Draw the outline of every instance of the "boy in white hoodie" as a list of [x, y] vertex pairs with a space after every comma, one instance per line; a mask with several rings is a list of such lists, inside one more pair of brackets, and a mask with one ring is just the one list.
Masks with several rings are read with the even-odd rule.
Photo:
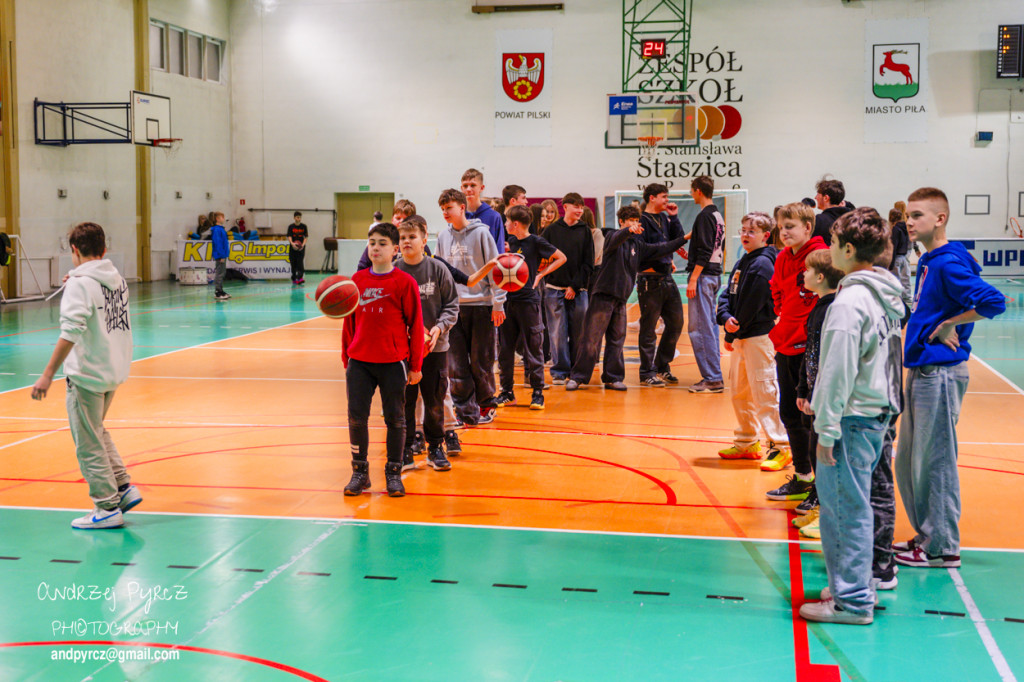
[[124, 526], [123, 514], [142, 501], [103, 422], [117, 387], [128, 378], [133, 346], [130, 322], [127, 284], [109, 260], [105, 259], [105, 235], [101, 226], [86, 221], [75, 226], [68, 237], [74, 267], [68, 274], [60, 308], [60, 336], [48, 365], [33, 387], [32, 398], [39, 401], [46, 396], [55, 375], [63, 362], [67, 380], [66, 401], [70, 427], [81, 472], [89, 487], [89, 494], [96, 508], [90, 513], [72, 521], [72, 527], [78, 529], [100, 529]]
[[806, 620], [852, 624], [872, 623], [875, 598], [872, 582], [873, 516], [870, 500], [872, 472], [882, 455], [884, 434], [891, 417], [901, 410], [899, 387], [892, 382], [890, 342], [900, 334], [900, 322], [905, 312], [900, 281], [886, 270], [872, 265], [890, 240], [890, 227], [873, 208], [858, 208], [840, 217], [831, 228], [831, 256], [833, 265], [846, 274], [826, 315], [821, 334], [820, 365], [811, 401], [815, 431], [818, 435], [816, 487], [819, 495], [821, 539], [829, 583], [821, 601], [802, 604], [799, 614]]

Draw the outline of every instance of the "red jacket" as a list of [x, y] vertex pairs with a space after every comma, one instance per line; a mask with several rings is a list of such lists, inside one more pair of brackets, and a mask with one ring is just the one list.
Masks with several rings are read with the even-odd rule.
[[795, 255], [790, 248], [784, 248], [776, 258], [774, 274], [770, 282], [775, 314], [780, 318], [769, 334], [776, 351], [787, 356], [799, 355], [805, 351], [806, 339], [806, 320], [817, 303], [818, 297], [803, 287], [803, 281], [806, 256], [813, 251], [828, 248], [820, 237], [812, 237]]
[[411, 275], [396, 269], [384, 274], [374, 274], [370, 268], [356, 272], [352, 277], [360, 292], [359, 304], [353, 313], [344, 319], [342, 341], [342, 363], [346, 368], [350, 357], [364, 362], [385, 363], [409, 360], [409, 371], [422, 371], [424, 336], [419, 286]]

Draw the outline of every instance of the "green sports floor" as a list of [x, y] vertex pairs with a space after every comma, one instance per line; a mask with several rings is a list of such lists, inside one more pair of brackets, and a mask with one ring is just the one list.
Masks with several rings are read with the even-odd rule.
[[[447, 680], [574, 681], [609, 680], [1014, 680], [1024, 675], [1024, 553], [990, 549], [964, 550], [962, 570], [904, 570], [897, 591], [880, 594], [880, 608], [871, 627], [808, 625], [793, 617], [792, 599], [809, 598], [826, 583], [817, 543], [639, 535], [394, 522], [169, 514], [133, 511], [131, 527], [110, 532], [72, 533], [67, 523], [80, 512], [50, 509], [42, 498], [36, 508], [0, 508], [0, 680], [174, 680]], [[285, 284], [229, 283], [232, 306], [213, 306], [208, 291], [155, 282], [131, 287], [137, 359], [312, 318], [318, 314], [303, 293]], [[58, 322], [54, 304], [30, 303], [3, 307], [0, 325], [0, 391], [31, 386], [51, 352]], [[997, 284], [1012, 300], [1004, 317], [979, 327], [974, 352], [1019, 386], [1024, 385], [1024, 352], [1015, 340], [1024, 338], [1024, 285], [1000, 280]], [[0, 447], [0, 466], [14, 467]]]

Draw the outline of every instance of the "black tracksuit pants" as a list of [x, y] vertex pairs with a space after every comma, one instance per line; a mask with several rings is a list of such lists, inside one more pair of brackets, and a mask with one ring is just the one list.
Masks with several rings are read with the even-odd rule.
[[346, 383], [348, 406], [349, 435], [353, 460], [367, 462], [368, 448], [368, 422], [373, 394], [379, 387], [387, 431], [386, 444], [388, 462], [401, 462], [405, 437], [405, 389], [408, 380], [405, 361], [386, 363], [369, 363], [350, 358], [346, 374]]
[[498, 329], [499, 345], [499, 353], [498, 357], [501, 392], [512, 392], [514, 385], [514, 355], [517, 349], [521, 351], [524, 363], [524, 375], [533, 390], [544, 390], [543, 329], [539, 301], [531, 301], [505, 300], [506, 319]]
[[[427, 442], [431, 447], [443, 443], [444, 401], [448, 386], [447, 363], [447, 351], [429, 353], [424, 356], [422, 367], [422, 378], [418, 384], [407, 385], [405, 393], [405, 424], [416, 425], [415, 409], [418, 395], [422, 395], [424, 407], [423, 429]], [[415, 428], [406, 428], [405, 447], [412, 447], [415, 435]]]
[[[676, 346], [684, 325], [684, 316], [681, 298], [677, 284], [671, 275], [653, 274], [640, 274], [637, 279], [637, 289], [641, 315], [638, 341], [640, 356], [640, 368], [639, 372], [641, 380], [646, 379], [660, 372], [668, 372], [670, 363], [675, 357]], [[664, 320], [665, 325], [660, 342], [657, 342], [656, 326], [659, 318]]]

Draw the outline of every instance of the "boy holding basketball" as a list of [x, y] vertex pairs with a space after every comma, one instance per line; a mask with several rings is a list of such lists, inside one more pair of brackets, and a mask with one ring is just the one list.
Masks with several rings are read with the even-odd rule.
[[922, 245], [927, 252], [918, 261], [914, 308], [907, 323], [904, 364], [908, 368], [905, 391], [905, 411], [900, 427], [895, 474], [905, 509], [916, 535], [908, 541], [894, 544], [896, 562], [904, 566], [927, 567], [960, 567], [960, 541], [958, 523], [961, 509], [957, 463], [958, 452], [956, 426], [969, 379], [967, 364], [971, 348], [969, 341], [975, 321], [992, 318], [1006, 311], [1004, 295], [979, 277], [981, 268], [961, 244], [948, 242], [946, 231], [950, 208], [944, 191], [928, 187], [916, 190], [908, 197], [907, 228], [911, 240]]
[[417, 396], [422, 395], [424, 409], [423, 430], [427, 446], [428, 463], [435, 471], [448, 471], [451, 467], [442, 445], [445, 437], [444, 424], [444, 403], [448, 388], [447, 368], [448, 332], [455, 324], [459, 315], [458, 293], [452, 276], [440, 261], [425, 256], [427, 225], [421, 217], [415, 215], [406, 219], [399, 227], [399, 244], [402, 257], [396, 263], [397, 268], [413, 277], [419, 289], [423, 320], [426, 335], [421, 382], [406, 387], [405, 401], [406, 431], [403, 467], [413, 466]]
[[75, 226], [68, 237], [74, 268], [68, 274], [60, 308], [60, 337], [48, 364], [32, 389], [32, 399], [39, 400], [46, 396], [55, 375], [63, 362], [66, 377], [66, 399], [70, 430], [75, 443], [80, 468], [95, 508], [91, 513], [72, 521], [72, 527], [78, 529], [102, 529], [124, 526], [123, 514], [142, 501], [103, 422], [118, 386], [127, 379], [132, 357], [132, 339], [127, 284], [109, 260], [105, 259], [105, 233], [99, 225], [87, 222]]
[[830, 252], [833, 265], [845, 274], [822, 327], [818, 375], [811, 402], [818, 442], [816, 449], [821, 538], [829, 585], [820, 602], [804, 603], [799, 614], [808, 621], [869, 625], [873, 620], [875, 589], [872, 583], [873, 519], [870, 495], [872, 473], [882, 454], [885, 429], [893, 416], [900, 412], [899, 389], [891, 377], [890, 344], [900, 336], [900, 322], [904, 314], [901, 285], [894, 275], [873, 264], [889, 243], [889, 227], [874, 209], [865, 207], [844, 214], [833, 225]]
[[674, 252], [686, 243], [688, 237], [681, 235], [672, 240], [653, 243], [645, 241], [640, 210], [632, 206], [622, 206], [617, 214], [620, 229], [605, 238], [603, 249], [603, 266], [598, 270], [591, 288], [591, 300], [586, 312], [580, 348], [565, 386], [570, 392], [589, 382], [598, 358], [602, 339], [606, 340], [601, 378], [607, 390], [627, 391], [625, 383], [624, 343], [626, 336], [626, 302], [633, 290], [640, 263], [647, 261], [655, 261]]
[[344, 321], [342, 341], [342, 359], [345, 369], [353, 476], [344, 490], [345, 495], [359, 495], [371, 486], [368, 470], [368, 421], [373, 394], [379, 387], [387, 431], [387, 462], [385, 466], [386, 489], [389, 496], [399, 497], [405, 494], [401, 478], [405, 437], [405, 385], [420, 382], [424, 349], [424, 336], [419, 289], [415, 279], [394, 267], [392, 262], [399, 239], [397, 228], [390, 223], [378, 223], [369, 230], [368, 249], [372, 267], [355, 272], [352, 277], [360, 292], [359, 305]]
[[302, 212], [295, 211], [293, 217], [294, 223], [287, 229], [287, 237], [289, 241], [289, 258], [291, 269], [291, 279], [294, 285], [304, 284], [304, 250], [308, 237], [308, 228], [302, 221]]
[[[565, 255], [544, 239], [528, 232], [533, 215], [523, 205], [514, 205], [508, 211], [508, 252], [522, 256], [528, 268], [528, 279], [522, 288], [507, 294], [506, 319], [499, 331], [499, 374], [501, 391], [496, 400], [498, 406], [515, 405], [514, 382], [514, 356], [521, 338], [525, 377], [533, 390], [530, 407], [534, 411], [544, 409], [543, 327], [540, 309], [540, 296], [537, 288], [542, 279], [562, 266], [566, 261]], [[485, 276], [497, 263], [499, 255], [484, 267]], [[549, 261], [544, 269], [539, 269], [543, 260]]]
[[[451, 394], [459, 417], [466, 426], [492, 423], [496, 414], [495, 387], [493, 369], [495, 357], [496, 328], [505, 321], [505, 292], [492, 284], [486, 277], [473, 286], [458, 284], [460, 312], [458, 321], [450, 331], [448, 360]], [[441, 193], [438, 202], [449, 227], [438, 235], [437, 254], [467, 275], [477, 271], [498, 255], [499, 251], [491, 234], [480, 220], [468, 220], [466, 212], [466, 197], [459, 190], [449, 189]]]

